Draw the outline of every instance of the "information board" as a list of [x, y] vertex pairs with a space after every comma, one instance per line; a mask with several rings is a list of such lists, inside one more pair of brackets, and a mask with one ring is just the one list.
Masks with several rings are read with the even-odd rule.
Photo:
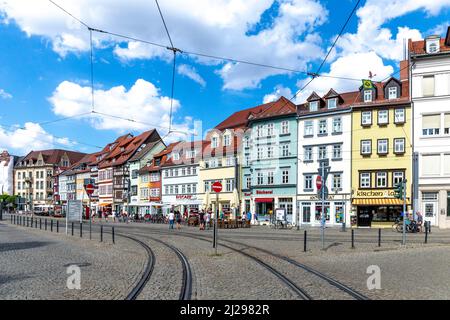
[[82, 222], [82, 208], [83, 208], [81, 200], [69, 200], [68, 202], [68, 206], [67, 221], [70, 222]]

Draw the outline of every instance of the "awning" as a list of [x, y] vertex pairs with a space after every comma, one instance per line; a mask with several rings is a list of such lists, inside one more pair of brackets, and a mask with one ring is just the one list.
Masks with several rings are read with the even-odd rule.
[[255, 203], [272, 203], [274, 200], [274, 198], [255, 198]]
[[[403, 205], [403, 200], [399, 199], [391, 198], [373, 198], [371, 199], [353, 199], [352, 204], [357, 205], [368, 205], [366, 206], [373, 205]], [[407, 199], [405, 204], [409, 205], [410, 201]]]
[[106, 207], [106, 206], [110, 206], [113, 204], [111, 203], [99, 203], [99, 206]]

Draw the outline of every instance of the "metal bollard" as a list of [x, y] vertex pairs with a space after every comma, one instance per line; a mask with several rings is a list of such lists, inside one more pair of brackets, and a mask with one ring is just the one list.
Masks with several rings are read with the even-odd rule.
[[37, 217], [35, 220], [35, 227], [37, 230]]
[[13, 221], [13, 215], [10, 215], [11, 225]]
[[16, 222], [16, 217], [14, 214], [13, 219], [13, 224], [17, 223]]
[[428, 228], [426, 225], [425, 230], [425, 244], [427, 244], [428, 240]]
[[74, 233], [74, 222], [72, 222], [71, 225], [71, 234], [73, 237]]
[[33, 228], [33, 224], [34, 220], [32, 216], [31, 220], [31, 224], [30, 227]]
[[49, 220], [51, 221], [50, 224], [51, 228], [51, 232], [53, 232], [53, 220]]
[[103, 225], [101, 225], [100, 232], [100, 242], [103, 242]]
[[29, 217], [26, 217], [26, 227], [29, 227]]
[[56, 224], [56, 229], [57, 231], [55, 232], [59, 233], [59, 222], [57, 219]]
[[80, 238], [82, 238], [82, 223], [80, 223]]
[[39, 228], [42, 229], [42, 221], [40, 217], [39, 220]]
[[90, 219], [89, 226], [89, 239], [92, 240], [92, 222]]
[[45, 219], [45, 230], [47, 230], [47, 219]]
[[381, 228], [379, 228], [378, 233], [378, 247], [381, 247]]
[[115, 236], [114, 225], [112, 228], [112, 241], [114, 245], [115, 243]]
[[351, 246], [353, 250], [354, 247], [354, 229], [352, 229], [351, 234]]
[[304, 234], [304, 250], [302, 251], [306, 252], [307, 250], [307, 232], [305, 229]]

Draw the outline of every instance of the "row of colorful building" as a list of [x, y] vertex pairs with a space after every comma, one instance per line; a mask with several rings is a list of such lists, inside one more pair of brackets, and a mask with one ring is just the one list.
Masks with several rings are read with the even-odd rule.
[[[432, 36], [420, 41], [408, 42], [408, 58], [400, 63], [399, 78], [393, 77], [381, 82], [366, 81], [355, 91], [341, 93], [331, 88], [326, 94], [321, 96], [313, 92], [304, 104], [296, 105], [284, 97], [272, 102], [236, 112], [206, 133], [203, 140], [179, 142], [165, 145], [157, 131], [150, 130], [137, 136], [123, 135], [97, 153], [85, 154], [62, 150], [33, 151], [24, 157], [14, 160], [13, 192], [35, 207], [51, 206], [56, 210], [63, 210], [69, 199], [82, 200], [87, 207], [91, 199], [92, 209], [119, 212], [126, 210], [129, 214], [166, 213], [173, 208], [183, 212], [194, 212], [205, 208], [220, 209], [232, 217], [245, 211], [256, 213], [261, 220], [268, 218], [279, 208], [286, 209], [288, 219], [295, 224], [319, 226], [323, 207], [327, 225], [390, 226], [401, 215], [403, 201], [394, 197], [394, 185], [407, 179], [407, 211], [420, 211], [431, 224], [443, 228], [450, 228], [450, 33], [445, 37]], [[329, 192], [324, 204], [317, 196], [316, 180], [320, 161], [328, 158], [330, 170], [326, 184]], [[223, 186], [217, 202], [210, 185], [219, 180]], [[91, 182], [96, 186], [93, 196], [89, 199], [83, 187]]]

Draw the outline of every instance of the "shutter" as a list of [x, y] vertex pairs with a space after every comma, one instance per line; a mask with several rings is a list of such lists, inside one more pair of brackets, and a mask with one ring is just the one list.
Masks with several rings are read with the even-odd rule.
[[450, 174], [450, 154], [445, 154], [444, 157], [444, 174]]
[[440, 115], [424, 115], [422, 121], [422, 127], [423, 129], [440, 128]]
[[428, 77], [423, 77], [422, 82], [423, 96], [433, 96], [434, 94], [434, 76], [426, 76]]
[[444, 128], [450, 128], [450, 114], [445, 114], [444, 121]]
[[440, 155], [423, 155], [422, 157], [422, 161], [423, 167], [422, 167], [424, 176], [425, 175], [439, 175], [440, 173]]

